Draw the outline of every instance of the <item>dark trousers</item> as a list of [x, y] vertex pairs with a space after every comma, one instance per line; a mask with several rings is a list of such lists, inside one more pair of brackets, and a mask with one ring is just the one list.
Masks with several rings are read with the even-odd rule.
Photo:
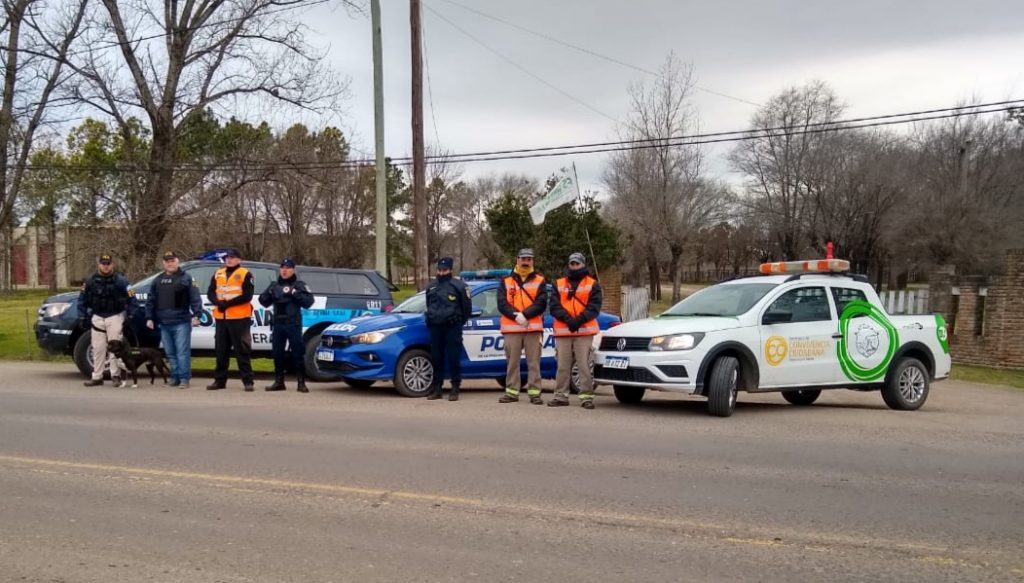
[[302, 338], [302, 324], [279, 324], [275, 323], [272, 332], [272, 347], [275, 371], [275, 377], [283, 377], [287, 368], [289, 357], [291, 360], [298, 379], [304, 378], [305, 345]]
[[434, 392], [440, 393], [446, 373], [450, 378], [453, 389], [457, 390], [461, 384], [461, 354], [463, 347], [463, 329], [461, 325], [429, 325], [433, 371], [434, 371]]
[[233, 351], [244, 385], [252, 385], [254, 381], [251, 365], [252, 340], [251, 333], [251, 319], [245, 318], [243, 319], [216, 319], [215, 340], [216, 362], [215, 381], [221, 384], [226, 383], [228, 376], [229, 359]]

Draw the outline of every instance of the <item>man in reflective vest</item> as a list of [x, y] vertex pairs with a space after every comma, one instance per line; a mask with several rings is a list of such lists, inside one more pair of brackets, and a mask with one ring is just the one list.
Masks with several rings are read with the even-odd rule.
[[501, 329], [507, 361], [506, 392], [499, 400], [500, 404], [518, 401], [521, 388], [521, 355], [525, 350], [527, 363], [527, 392], [532, 404], [542, 405], [540, 367], [543, 330], [543, 316], [547, 303], [547, 292], [545, 278], [534, 269], [534, 254], [532, 249], [523, 249], [518, 252], [517, 263], [512, 274], [502, 280], [498, 293], [498, 308], [501, 315]]
[[602, 291], [599, 283], [588, 272], [584, 255], [578, 252], [570, 255], [566, 276], [556, 281], [556, 293], [550, 309], [553, 318], [557, 360], [556, 386], [554, 398], [548, 402], [548, 407], [567, 406], [569, 402], [569, 391], [573, 362], [577, 364], [579, 375], [579, 397], [583, 408], [594, 409], [594, 396], [593, 379], [590, 365], [593, 346], [593, 338], [599, 331], [597, 319], [602, 303]]
[[210, 282], [207, 297], [214, 307], [212, 312], [216, 327], [215, 336], [216, 368], [213, 382], [207, 386], [207, 390], [217, 390], [226, 388], [230, 352], [234, 353], [245, 391], [251, 393], [254, 389], [254, 380], [251, 365], [252, 340], [251, 329], [253, 309], [251, 302], [254, 294], [254, 283], [253, 276], [246, 268], [242, 267], [240, 254], [237, 249], [228, 249], [224, 258], [225, 266], [218, 270]]

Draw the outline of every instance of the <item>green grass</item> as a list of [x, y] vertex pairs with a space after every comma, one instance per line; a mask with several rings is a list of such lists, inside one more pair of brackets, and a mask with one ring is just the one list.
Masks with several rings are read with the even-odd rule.
[[46, 354], [37, 345], [33, 328], [41, 302], [53, 293], [46, 290], [20, 290], [15, 292], [0, 293], [0, 359], [13, 360], [70, 360], [66, 357], [57, 357]]
[[973, 383], [994, 384], [1009, 386], [1019, 388], [1024, 388], [1024, 369], [996, 369], [976, 366], [954, 365], [951, 372], [951, 378], [955, 380]]

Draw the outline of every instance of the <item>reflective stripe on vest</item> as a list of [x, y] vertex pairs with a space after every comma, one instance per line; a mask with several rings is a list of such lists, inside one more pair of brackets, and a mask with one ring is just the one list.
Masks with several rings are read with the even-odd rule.
[[[568, 278], [561, 278], [557, 280], [556, 285], [561, 303], [572, 318], [581, 315], [589, 301], [590, 295], [596, 280], [589, 276], [584, 276], [577, 287], [572, 298], [569, 297], [569, 292], [573, 290]], [[553, 332], [555, 336], [587, 336], [596, 335], [599, 331], [599, 326], [596, 318], [584, 323], [577, 332], [571, 332], [567, 324], [557, 319], [554, 320]]]
[[[544, 284], [544, 278], [539, 275], [520, 285], [519, 281], [513, 276], [506, 277], [504, 281], [507, 301], [516, 312], [522, 312], [534, 303]], [[501, 333], [512, 333], [543, 332], [543, 316], [539, 315], [528, 319], [526, 326], [521, 326], [514, 319], [501, 315]]]
[[[243, 267], [239, 267], [228, 277], [226, 268], [219, 269], [215, 274], [216, 288], [216, 296], [219, 301], [229, 301], [242, 295], [244, 281], [249, 272]], [[226, 314], [214, 306], [213, 313], [214, 319], [240, 319], [251, 318], [253, 313], [252, 303], [248, 303], [227, 307]]]

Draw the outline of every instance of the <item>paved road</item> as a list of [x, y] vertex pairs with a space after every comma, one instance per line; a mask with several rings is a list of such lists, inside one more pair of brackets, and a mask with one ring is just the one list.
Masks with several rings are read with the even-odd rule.
[[876, 393], [828, 392], [813, 408], [790, 407], [777, 394], [743, 398], [732, 419], [708, 418], [702, 401], [655, 394], [638, 407], [619, 406], [611, 396], [599, 396], [597, 410], [500, 404], [490, 382], [455, 404], [401, 398], [388, 390], [319, 385], [310, 393], [243, 393], [235, 383], [229, 391], [85, 388], [70, 366], [4, 362], [0, 367], [0, 581], [102, 582], [553, 581], [1024, 581], [1024, 391], [953, 383], [938, 384], [924, 410], [912, 413], [888, 411]]

